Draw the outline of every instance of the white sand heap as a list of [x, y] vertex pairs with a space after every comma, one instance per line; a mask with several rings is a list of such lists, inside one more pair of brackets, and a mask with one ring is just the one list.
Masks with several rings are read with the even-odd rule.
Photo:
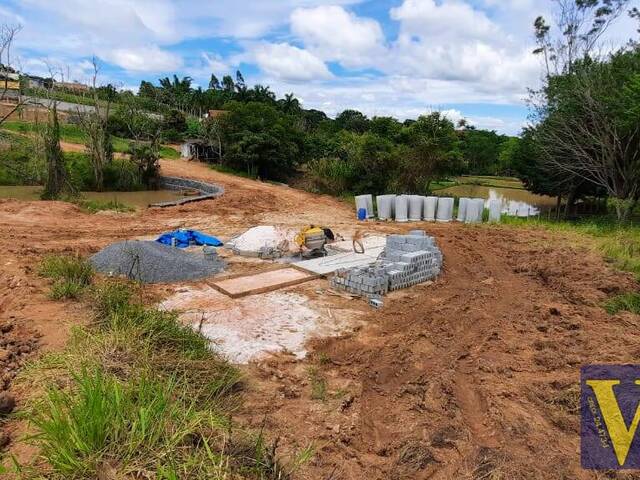
[[248, 230], [241, 235], [229, 241], [226, 246], [232, 248], [235, 253], [239, 255], [251, 257], [259, 257], [268, 254], [273, 254], [276, 252], [283, 254], [289, 251], [295, 235], [293, 231], [273, 226], [258, 226]]

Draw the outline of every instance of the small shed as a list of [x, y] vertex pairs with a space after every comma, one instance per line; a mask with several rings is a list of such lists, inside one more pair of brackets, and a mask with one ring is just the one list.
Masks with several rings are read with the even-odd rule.
[[188, 139], [183, 142], [180, 149], [182, 158], [186, 158], [191, 160], [195, 160], [211, 162], [215, 161], [218, 157], [214, 149], [204, 141], [199, 139]]

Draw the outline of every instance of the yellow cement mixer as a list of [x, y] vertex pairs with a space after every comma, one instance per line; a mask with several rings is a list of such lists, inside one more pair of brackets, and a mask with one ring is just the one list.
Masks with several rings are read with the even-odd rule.
[[301, 255], [305, 257], [311, 257], [326, 256], [327, 252], [325, 248], [327, 242], [334, 239], [333, 232], [329, 229], [310, 225], [301, 229], [294, 239], [295, 243], [300, 247]]

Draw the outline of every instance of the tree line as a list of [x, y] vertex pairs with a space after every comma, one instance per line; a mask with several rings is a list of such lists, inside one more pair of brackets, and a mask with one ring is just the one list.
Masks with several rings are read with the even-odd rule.
[[540, 89], [530, 94], [532, 125], [524, 130], [512, 156], [512, 165], [529, 190], [537, 193], [557, 196], [559, 200], [564, 199], [564, 215], [570, 215], [577, 200], [589, 198], [608, 199], [620, 221], [628, 220], [638, 203], [640, 196], [640, 45], [633, 37], [625, 46], [606, 54], [605, 32], [624, 14], [640, 19], [638, 8], [629, 8], [630, 0], [556, 0], [557, 20], [555, 25], [549, 25], [542, 16], [537, 19], [534, 26], [537, 45], [535, 52], [544, 62], [544, 82]]
[[[190, 77], [162, 78], [155, 84], [142, 80], [137, 96], [127, 92], [118, 94], [122, 102], [134, 101], [142, 109], [152, 105], [155, 112], [161, 105], [164, 118], [162, 128], [164, 140], [200, 139], [210, 148], [210, 160], [229, 168], [242, 171], [251, 176], [280, 181], [298, 181], [308, 188], [337, 194], [370, 192], [403, 191], [414, 193], [428, 193], [432, 181], [452, 175], [473, 174], [511, 174], [510, 152], [516, 139], [490, 131], [475, 128], [464, 121], [455, 123], [439, 112], [431, 112], [413, 120], [400, 121], [392, 117], [378, 116], [371, 118], [356, 110], [347, 109], [332, 119], [320, 110], [303, 108], [301, 103], [292, 93], [279, 98], [266, 85], [247, 86], [239, 70], [234, 77], [224, 76], [221, 81], [213, 74], [207, 89], [195, 88]], [[116, 131], [120, 116], [117, 110], [112, 121]], [[216, 115], [204, 118], [208, 111], [216, 111]]]

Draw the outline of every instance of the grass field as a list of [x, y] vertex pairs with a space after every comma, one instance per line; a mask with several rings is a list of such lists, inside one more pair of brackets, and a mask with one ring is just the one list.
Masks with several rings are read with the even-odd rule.
[[440, 180], [436, 182], [432, 182], [431, 187], [432, 191], [440, 190], [461, 185], [475, 185], [496, 188], [504, 188], [524, 190], [524, 186], [520, 180], [516, 178], [492, 176], [461, 176], [446, 180]]

